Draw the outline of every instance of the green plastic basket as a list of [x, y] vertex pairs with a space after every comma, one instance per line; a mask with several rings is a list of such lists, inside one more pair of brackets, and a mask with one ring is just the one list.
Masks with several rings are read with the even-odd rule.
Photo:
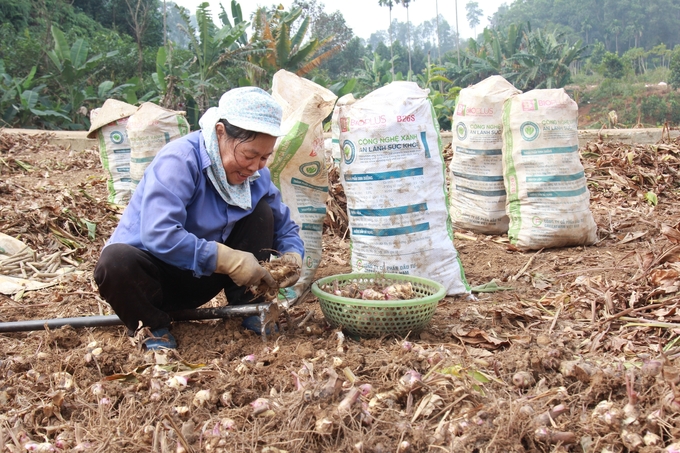
[[[446, 296], [446, 288], [439, 283], [425, 278], [407, 275], [393, 274], [352, 273], [331, 276], [320, 279], [312, 284], [311, 291], [319, 300], [321, 309], [328, 322], [335, 328], [341, 328], [351, 335], [363, 338], [372, 338], [384, 336], [403, 336], [423, 330], [431, 321], [439, 301]], [[415, 297], [407, 300], [364, 300], [338, 296], [321, 289], [327, 285], [333, 285], [335, 281], [339, 290], [351, 284], [356, 284], [361, 291], [367, 288], [383, 289], [392, 284], [410, 282], [412, 286]]]

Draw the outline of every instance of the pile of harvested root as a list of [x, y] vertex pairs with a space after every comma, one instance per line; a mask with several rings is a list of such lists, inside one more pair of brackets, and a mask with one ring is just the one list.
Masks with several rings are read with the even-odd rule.
[[321, 290], [333, 295], [352, 299], [375, 300], [409, 300], [415, 298], [415, 294], [411, 282], [400, 283], [396, 283], [386, 286], [378, 284], [360, 284], [352, 282], [341, 287], [338, 280], [333, 280], [332, 282], [324, 284], [320, 286]]
[[279, 288], [294, 275], [300, 275], [301, 268], [295, 263], [278, 259], [271, 260], [260, 263], [270, 274], [279, 286], [277, 287], [270, 287], [263, 281], [259, 284], [251, 287], [250, 292], [254, 294], [255, 298], [262, 297], [264, 302], [271, 302], [276, 300], [279, 293]]
[[[80, 265], [67, 256], [75, 251], [65, 252], [58, 251], [50, 254], [38, 253], [26, 247], [25, 249], [11, 256], [7, 257], [0, 256], [0, 275], [30, 279], [38, 281], [49, 281], [72, 271]], [[62, 267], [64, 264], [71, 265]]]

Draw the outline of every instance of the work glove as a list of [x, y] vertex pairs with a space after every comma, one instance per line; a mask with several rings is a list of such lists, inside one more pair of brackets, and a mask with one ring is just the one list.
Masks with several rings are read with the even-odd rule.
[[233, 249], [221, 243], [217, 243], [217, 264], [215, 272], [229, 275], [236, 285], [241, 286], [249, 286], [258, 285], [262, 280], [270, 287], [278, 286], [268, 271], [261, 266], [255, 256], [251, 253]]
[[277, 285], [282, 288], [293, 286], [299, 280], [301, 272], [302, 264], [302, 259], [301, 255], [295, 252], [286, 252], [278, 259], [285, 263], [292, 264], [291, 269], [294, 269], [294, 273], [293, 273], [284, 280]]

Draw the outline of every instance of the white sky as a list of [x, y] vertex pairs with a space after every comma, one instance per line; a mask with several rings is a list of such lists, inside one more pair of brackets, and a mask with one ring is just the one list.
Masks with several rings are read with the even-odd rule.
[[[389, 23], [389, 8], [381, 7], [378, 0], [318, 0], [318, 3], [324, 3], [326, 12], [331, 13], [338, 10], [342, 13], [346, 23], [353, 31], [355, 35], [365, 39], [369, 38], [372, 33], [378, 30], [387, 30]], [[411, 0], [408, 12], [411, 23], [416, 25], [436, 17], [437, 9], [454, 30], [456, 26], [455, 4], [457, 1], [458, 13], [458, 23], [461, 39], [466, 39], [473, 36], [473, 31], [467, 23], [465, 6], [469, 0]], [[496, 12], [503, 3], [511, 4], [513, 0], [476, 0], [483, 13], [479, 24], [476, 28], [476, 32], [480, 33], [488, 23], [487, 17]], [[243, 0], [239, 2], [245, 19], [260, 6], [269, 6], [281, 3], [287, 8], [292, 4], [293, 0], [266, 1], [262, 0]], [[209, 0], [211, 12], [215, 15], [220, 11], [219, 4], [223, 4], [226, 11], [230, 14], [230, 8], [231, 0]], [[195, 14], [198, 5], [206, 0], [172, 0], [179, 5], [188, 8], [191, 14]], [[392, 8], [392, 18], [405, 23], [407, 19], [406, 9], [402, 6], [398, 5]]]

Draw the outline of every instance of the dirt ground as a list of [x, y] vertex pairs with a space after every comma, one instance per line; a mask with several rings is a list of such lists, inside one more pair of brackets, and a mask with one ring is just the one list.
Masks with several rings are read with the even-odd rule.
[[[241, 318], [180, 322], [171, 328], [180, 345], [175, 352], [146, 352], [119, 326], [47, 329], [0, 333], [0, 451], [231, 452], [636, 452], [678, 451], [680, 435], [680, 349], [679, 276], [680, 267], [679, 142], [647, 146], [591, 143], [581, 151], [591, 193], [591, 208], [598, 226], [598, 242], [592, 246], [522, 252], [510, 245], [506, 236], [486, 236], [458, 230], [454, 242], [471, 287], [494, 282], [500, 290], [442, 299], [428, 328], [410, 338], [344, 339], [326, 324], [317, 299], [311, 295], [294, 305], [282, 332], [266, 340], [241, 327]], [[0, 296], [0, 323], [113, 314], [99, 295], [91, 275], [101, 247], [116, 225], [119, 211], [107, 203], [105, 179], [96, 149], [76, 152], [46, 144], [46, 138], [18, 136], [0, 133], [0, 231], [30, 245], [45, 268], [32, 278], [55, 284], [45, 288]], [[350, 243], [337, 216], [323, 236], [324, 253], [317, 277], [349, 272]], [[54, 280], [54, 260], [70, 272]]]

